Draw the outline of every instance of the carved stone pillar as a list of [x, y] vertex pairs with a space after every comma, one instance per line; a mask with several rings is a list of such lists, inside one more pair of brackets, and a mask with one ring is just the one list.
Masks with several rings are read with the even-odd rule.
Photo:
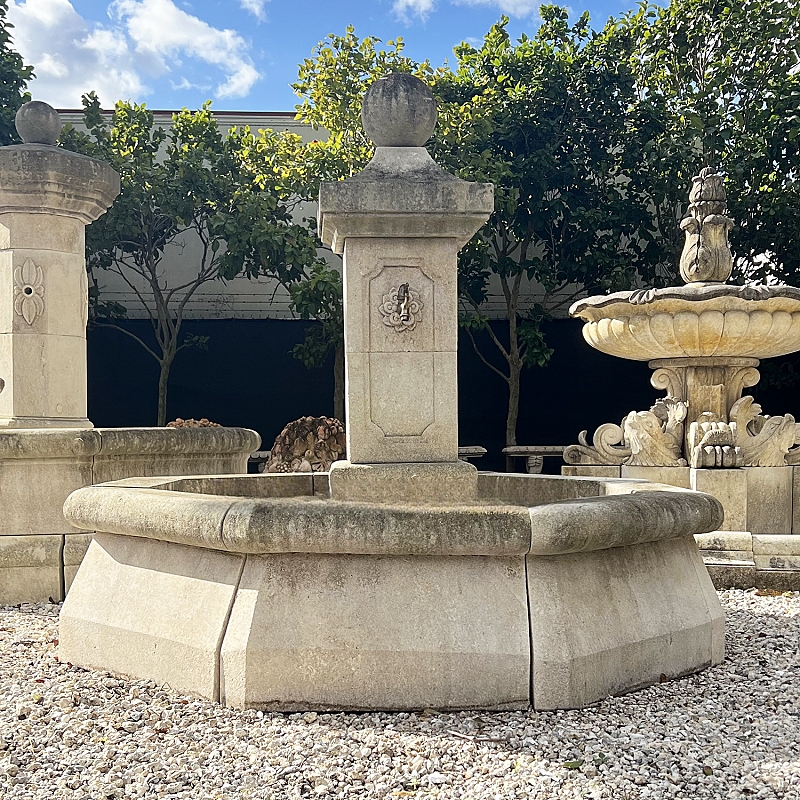
[[107, 163], [62, 150], [54, 145], [62, 127], [56, 111], [43, 102], [31, 102], [22, 107], [17, 114], [17, 127], [25, 144], [0, 148], [0, 427], [15, 428], [59, 427], [64, 428], [91, 428], [86, 409], [86, 329], [88, 306], [88, 292], [84, 246], [84, 227], [105, 212], [120, 191], [119, 176]]
[[375, 82], [366, 95], [362, 115], [365, 131], [377, 147], [374, 158], [361, 173], [343, 182], [323, 184], [320, 191], [319, 226], [323, 240], [344, 257], [344, 299], [348, 459], [351, 464], [458, 462], [457, 399], [457, 253], [493, 211], [493, 186], [460, 180], [440, 169], [423, 146], [434, 130], [437, 109], [432, 94], [422, 81], [409, 75], [394, 74]]

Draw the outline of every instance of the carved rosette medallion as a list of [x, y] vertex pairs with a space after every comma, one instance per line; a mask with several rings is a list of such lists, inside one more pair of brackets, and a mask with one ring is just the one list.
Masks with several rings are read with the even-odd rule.
[[397, 287], [391, 287], [388, 294], [384, 294], [378, 309], [382, 317], [383, 324], [397, 332], [412, 331], [422, 319], [423, 304], [419, 297], [419, 293], [410, 288], [408, 283], [404, 283]]
[[38, 266], [30, 259], [26, 259], [22, 266], [14, 269], [14, 312], [21, 315], [28, 325], [32, 325], [35, 320], [44, 310], [44, 303], [43, 296], [44, 292], [42, 268]]

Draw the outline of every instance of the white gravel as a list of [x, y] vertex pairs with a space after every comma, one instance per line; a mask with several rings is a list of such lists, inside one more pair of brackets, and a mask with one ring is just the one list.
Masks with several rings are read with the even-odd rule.
[[639, 798], [763, 798], [800, 799], [800, 593], [763, 597], [750, 590], [719, 593], [728, 613], [726, 664], [694, 676], [607, 701], [585, 710], [549, 713], [282, 714], [234, 711], [142, 681], [121, 680], [57, 662], [57, 606], [0, 607], [0, 796], [3, 800], [103, 798], [356, 798], [578, 798], [620, 800]]

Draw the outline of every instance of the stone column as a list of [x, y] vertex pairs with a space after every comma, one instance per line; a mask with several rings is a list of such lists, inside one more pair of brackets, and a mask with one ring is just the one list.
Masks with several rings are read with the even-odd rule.
[[0, 147], [0, 428], [91, 428], [86, 405], [86, 332], [88, 296], [84, 241], [85, 226], [105, 212], [121, 189], [118, 175], [107, 163], [67, 151], [54, 146], [62, 126], [57, 112], [45, 103], [35, 101], [22, 106], [16, 116], [17, 129], [25, 144]]
[[411, 75], [393, 74], [370, 86], [361, 112], [365, 132], [377, 147], [373, 159], [361, 173], [343, 182], [322, 184], [320, 192], [319, 223], [322, 240], [343, 256], [348, 463], [353, 464], [453, 464], [457, 470], [469, 465], [458, 462], [457, 389], [457, 253], [493, 211], [493, 185], [463, 181], [441, 170], [423, 147], [435, 128], [437, 112], [433, 95], [424, 83]]

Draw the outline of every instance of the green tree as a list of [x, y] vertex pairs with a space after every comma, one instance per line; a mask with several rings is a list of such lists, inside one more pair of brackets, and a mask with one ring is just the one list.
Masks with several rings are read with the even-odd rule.
[[34, 76], [33, 67], [24, 64], [22, 57], [12, 48], [13, 40], [10, 32], [14, 26], [7, 21], [8, 0], [0, 0], [0, 146], [19, 143], [20, 140], [16, 132], [14, 121], [16, 112], [21, 105], [31, 100], [30, 94], [27, 90], [27, 84]]
[[667, 262], [676, 265], [683, 237], [676, 224], [684, 212], [690, 179], [704, 166], [720, 167], [725, 172], [729, 206], [737, 225], [730, 237], [736, 258], [734, 275], [739, 281], [780, 279], [800, 286], [800, 220], [796, 211], [800, 202], [800, 184], [797, 179], [800, 158], [800, 7], [792, 0], [674, 0], [665, 8], [645, 4], [621, 21], [637, 42], [630, 63], [638, 85], [640, 118], [649, 127], [650, 143], [634, 180], [651, 196], [656, 226]]
[[[155, 125], [153, 114], [143, 105], [119, 101], [108, 121], [95, 94], [84, 97], [84, 122], [89, 134], [67, 128], [62, 134], [61, 145], [108, 161], [120, 173], [122, 191], [110, 210], [87, 230], [87, 263], [93, 288], [92, 321], [96, 326], [111, 327], [134, 339], [157, 362], [159, 369], [157, 425], [166, 424], [169, 373], [178, 353], [187, 347], [204, 345], [205, 341], [181, 333], [187, 306], [200, 287], [219, 278], [232, 278], [241, 273], [274, 271], [285, 279], [299, 274], [316, 257], [313, 239], [303, 226], [295, 224], [278, 191], [262, 181], [247, 166], [248, 132], [233, 131], [223, 137], [207, 102], [197, 113], [185, 109], [175, 114], [168, 130]], [[153, 343], [140, 337], [120, 323], [127, 309], [104, 300], [100, 283], [103, 271], [117, 275], [125, 284], [152, 325]], [[165, 251], [190, 247], [190, 256], [180, 258], [182, 270], [171, 275], [165, 266]]]
[[[433, 157], [449, 170], [467, 179], [493, 182], [495, 186], [495, 210], [485, 227], [461, 252], [459, 263], [462, 322], [480, 359], [508, 385], [505, 445], [515, 445], [522, 369], [530, 365], [544, 366], [552, 353], [541, 330], [541, 322], [564, 310], [583, 293], [624, 289], [652, 273], [658, 261], [658, 248], [653, 248], [646, 194], [632, 190], [629, 177], [643, 148], [631, 113], [637, 99], [630, 61], [634, 40], [628, 31], [612, 21], [599, 33], [591, 31], [586, 13], [570, 26], [566, 10], [553, 6], [541, 6], [542, 25], [536, 35], [511, 42], [505, 17], [493, 26], [479, 46], [463, 44], [455, 49], [455, 69], [436, 73], [433, 88], [439, 100], [439, 122], [432, 147]], [[505, 336], [492, 329], [485, 310], [489, 292], [498, 288], [504, 311]], [[494, 358], [486, 355], [476, 334], [494, 349]]]

